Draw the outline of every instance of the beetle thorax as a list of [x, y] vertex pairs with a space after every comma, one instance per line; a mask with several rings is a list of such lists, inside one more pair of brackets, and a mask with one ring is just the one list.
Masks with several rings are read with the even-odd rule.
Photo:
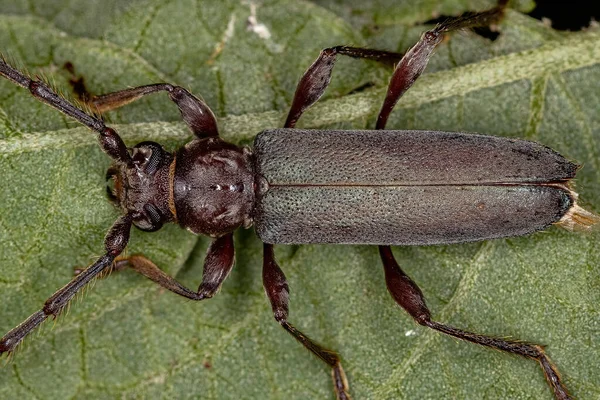
[[175, 159], [175, 174], [173, 182], [173, 195], [176, 218], [180, 225], [197, 234], [204, 234], [215, 237], [232, 231], [241, 226], [248, 227], [252, 224], [251, 214], [254, 204], [254, 178], [251, 151], [225, 142], [218, 138], [211, 137], [206, 139], [196, 139], [177, 151]]

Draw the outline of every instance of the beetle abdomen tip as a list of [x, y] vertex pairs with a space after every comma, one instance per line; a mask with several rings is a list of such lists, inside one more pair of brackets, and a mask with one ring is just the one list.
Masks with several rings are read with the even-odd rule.
[[600, 225], [600, 216], [584, 209], [575, 202], [571, 208], [567, 212], [556, 224], [570, 231], [582, 231], [586, 232], [599, 229]]

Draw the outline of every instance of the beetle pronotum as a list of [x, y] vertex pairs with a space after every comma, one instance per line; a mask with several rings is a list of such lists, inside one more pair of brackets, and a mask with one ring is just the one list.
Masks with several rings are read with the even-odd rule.
[[[268, 130], [258, 134], [253, 151], [219, 140], [216, 120], [206, 104], [181, 87], [165, 83], [147, 85], [92, 98], [89, 106], [101, 113], [121, 107], [148, 94], [166, 91], [197, 138], [172, 154], [153, 142], [144, 142], [128, 149], [115, 131], [99, 119], [64, 100], [41, 81], [32, 79], [0, 60], [0, 74], [38, 98], [98, 133], [101, 148], [115, 161], [108, 173], [116, 188], [108, 194], [124, 214], [115, 223], [105, 238], [105, 254], [47, 300], [42, 308], [0, 339], [0, 353], [12, 352], [25, 337], [50, 316], [56, 317], [78, 291], [107, 269], [129, 267], [171, 291], [192, 300], [205, 300], [215, 295], [234, 265], [233, 230], [254, 225], [264, 244], [263, 283], [275, 317], [285, 330], [331, 367], [334, 389], [338, 399], [350, 399], [350, 391], [339, 356], [308, 338], [288, 321], [288, 285], [273, 253], [274, 243], [360, 243], [377, 245], [384, 265], [387, 286], [394, 300], [420, 324], [445, 334], [538, 361], [556, 399], [570, 399], [565, 385], [541, 346], [471, 333], [433, 320], [418, 286], [399, 268], [389, 246], [457, 243], [524, 235], [558, 224], [570, 229], [589, 229], [599, 222], [597, 216], [578, 207], [570, 182], [579, 167], [547, 147], [531, 142], [478, 135], [432, 131], [382, 131], [396, 102], [423, 72], [434, 50], [448, 31], [487, 24], [502, 16], [502, 6], [485, 12], [450, 19], [423, 34], [422, 39], [403, 56], [395, 53], [341, 46], [325, 49], [301, 78], [284, 128]], [[398, 60], [374, 131], [309, 131], [293, 129], [303, 112], [320, 98], [326, 88], [338, 54], [359, 58]], [[198, 292], [185, 288], [142, 255], [119, 258], [127, 245], [132, 224], [145, 231], [157, 231], [167, 222], [174, 222], [196, 234], [205, 234], [213, 238], [205, 261], [203, 278]]]

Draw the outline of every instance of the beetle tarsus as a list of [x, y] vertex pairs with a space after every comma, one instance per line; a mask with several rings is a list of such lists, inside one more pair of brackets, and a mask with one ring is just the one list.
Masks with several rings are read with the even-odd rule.
[[332, 379], [334, 383], [335, 392], [337, 400], [352, 400], [352, 399], [349, 393], [349, 387], [347, 379], [344, 371], [340, 362], [337, 362], [332, 370]]

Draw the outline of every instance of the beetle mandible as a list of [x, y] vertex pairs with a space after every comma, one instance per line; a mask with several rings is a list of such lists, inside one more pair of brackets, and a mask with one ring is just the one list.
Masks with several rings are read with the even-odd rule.
[[[277, 323], [330, 367], [337, 399], [350, 399], [350, 390], [338, 355], [310, 339], [288, 321], [288, 287], [285, 276], [274, 257], [273, 244], [329, 243], [378, 245], [390, 294], [419, 324], [460, 339], [537, 360], [557, 400], [571, 398], [557, 371], [541, 346], [471, 333], [433, 320], [420, 289], [400, 268], [388, 246], [457, 243], [524, 235], [558, 224], [570, 229], [589, 229], [599, 218], [579, 207], [570, 184], [578, 167], [554, 151], [532, 142], [479, 135], [431, 131], [383, 131], [393, 107], [424, 70], [434, 50], [448, 31], [490, 24], [502, 16], [503, 6], [488, 11], [446, 20], [427, 32], [404, 56], [396, 53], [343, 46], [324, 49], [300, 80], [284, 128], [264, 131], [257, 136], [253, 150], [239, 147], [220, 140], [215, 117], [207, 105], [182, 87], [164, 83], [147, 85], [92, 98], [89, 105], [100, 113], [116, 109], [151, 93], [166, 92], [179, 109], [185, 122], [197, 138], [172, 154], [155, 142], [141, 142], [129, 150], [115, 131], [101, 120], [64, 100], [41, 81], [31, 79], [1, 60], [0, 75], [29, 90], [32, 95], [97, 132], [101, 148], [114, 160], [108, 174], [115, 184], [108, 197], [124, 212], [105, 237], [105, 254], [47, 300], [41, 309], [0, 339], [0, 353], [12, 352], [26, 336], [49, 317], [57, 317], [79, 290], [110, 267], [133, 269], [171, 291], [192, 300], [210, 299], [219, 289], [234, 265], [233, 230], [253, 225], [264, 244], [263, 283]], [[398, 61], [376, 124], [376, 131], [311, 131], [293, 129], [304, 111], [319, 99], [328, 85], [337, 55], [368, 59]], [[202, 282], [197, 292], [186, 288], [143, 256], [119, 257], [126, 247], [132, 225], [151, 233], [171, 221], [195, 233], [213, 237], [205, 261]]]

